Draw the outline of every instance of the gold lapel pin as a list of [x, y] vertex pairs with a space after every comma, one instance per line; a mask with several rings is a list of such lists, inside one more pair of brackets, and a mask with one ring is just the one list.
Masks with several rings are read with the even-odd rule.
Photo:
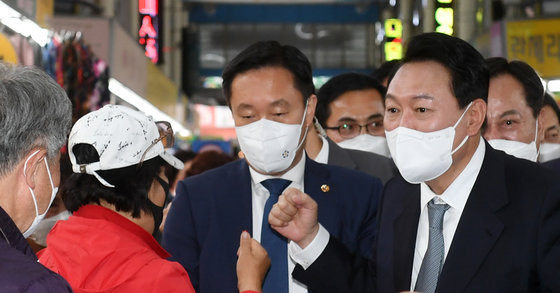
[[321, 191], [326, 193], [327, 192], [331, 191], [330, 190], [330, 186], [326, 184], [323, 184], [321, 187]]

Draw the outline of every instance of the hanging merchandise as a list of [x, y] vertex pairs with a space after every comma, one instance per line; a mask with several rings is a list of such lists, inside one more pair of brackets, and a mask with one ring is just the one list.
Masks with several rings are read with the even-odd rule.
[[43, 67], [66, 91], [69, 98], [71, 99], [73, 107], [73, 121], [75, 121], [84, 115], [100, 108], [104, 105], [110, 103], [110, 94], [108, 89], [109, 69], [106, 63], [94, 55], [90, 48], [83, 40], [80, 33], [63, 32], [63, 33], [54, 33], [48, 43], [43, 49]]

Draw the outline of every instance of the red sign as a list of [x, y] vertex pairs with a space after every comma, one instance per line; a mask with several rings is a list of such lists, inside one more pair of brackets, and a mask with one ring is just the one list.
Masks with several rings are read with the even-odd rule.
[[160, 49], [159, 23], [158, 4], [159, 6], [158, 0], [139, 0], [139, 12], [140, 26], [138, 32], [138, 43], [144, 48], [146, 56], [156, 65], [160, 59], [159, 57], [161, 52]]

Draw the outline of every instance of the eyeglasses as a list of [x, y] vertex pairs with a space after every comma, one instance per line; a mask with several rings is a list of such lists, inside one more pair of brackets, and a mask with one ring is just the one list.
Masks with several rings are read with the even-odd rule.
[[170, 123], [166, 121], [156, 121], [155, 123], [158, 129], [159, 134], [160, 136], [152, 142], [152, 143], [144, 152], [141, 158], [140, 163], [142, 163], [148, 151], [153, 147], [159, 142], [161, 141], [163, 145], [164, 148], [169, 148], [173, 146], [174, 144], [174, 133]]
[[348, 139], [356, 136], [360, 134], [363, 127], [365, 127], [368, 134], [372, 135], [376, 135], [378, 132], [383, 130], [383, 121], [374, 121], [364, 125], [360, 125], [356, 123], [345, 123], [338, 126], [332, 127], [325, 127], [325, 129], [332, 130], [337, 130], [341, 137]]

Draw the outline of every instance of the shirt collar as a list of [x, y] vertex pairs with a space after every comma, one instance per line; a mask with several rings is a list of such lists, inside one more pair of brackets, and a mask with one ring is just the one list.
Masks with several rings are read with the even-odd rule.
[[301, 157], [295, 166], [287, 172], [280, 176], [276, 176], [266, 175], [259, 173], [249, 166], [249, 169], [252, 180], [255, 183], [260, 183], [267, 179], [276, 178], [280, 178], [290, 180], [296, 186], [303, 186], [303, 181], [305, 166], [305, 162], [306, 154], [304, 150]]
[[[481, 168], [483, 162], [485, 151], [485, 146], [484, 141], [480, 136], [479, 144], [476, 150], [468, 164], [455, 180], [451, 184], [440, 196], [439, 198], [453, 208], [463, 209]], [[420, 183], [421, 187], [421, 203], [420, 208], [423, 209], [431, 199], [437, 196], [429, 187], [426, 183]]]
[[314, 160], [317, 162], [325, 164], [327, 164], [328, 160], [329, 146], [327, 139], [320, 135], [319, 136], [322, 141], [322, 146], [319, 152]]

